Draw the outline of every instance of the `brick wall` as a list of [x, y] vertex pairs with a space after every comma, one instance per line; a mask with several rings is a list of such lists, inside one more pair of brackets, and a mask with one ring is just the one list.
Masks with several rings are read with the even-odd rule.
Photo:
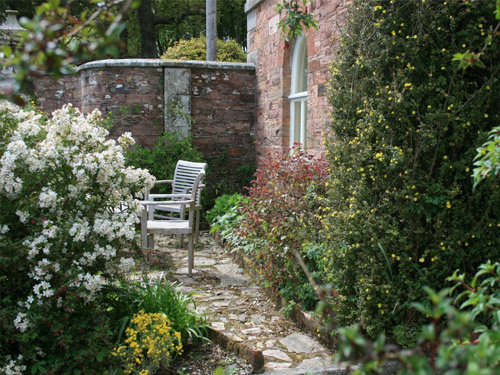
[[[230, 178], [235, 180], [238, 167], [255, 164], [255, 134], [254, 129], [255, 107], [255, 71], [253, 65], [247, 64], [192, 61], [188, 62], [173, 62], [145, 59], [132, 59], [128, 60], [105, 60], [88, 63], [80, 67], [77, 75], [65, 77], [55, 83], [48, 77], [42, 77], [37, 81], [36, 94], [42, 110], [49, 112], [70, 101], [85, 114], [96, 108], [109, 117], [113, 126], [110, 130], [111, 137], [116, 138], [125, 132], [131, 132], [138, 143], [151, 148], [164, 129], [185, 131], [187, 127], [193, 138], [193, 142], [208, 161], [219, 162], [218, 169], [223, 168]], [[185, 116], [172, 120], [171, 104], [180, 104], [184, 112], [194, 120], [189, 124], [185, 123]]]
[[81, 104], [80, 97], [80, 82], [77, 76], [63, 76], [55, 83], [50, 75], [41, 75], [37, 78], [34, 90], [34, 94], [38, 101], [40, 107], [47, 112], [51, 112], [61, 107], [65, 104], [70, 103], [75, 107], [80, 108]]
[[81, 111], [87, 113], [97, 108], [106, 116], [110, 117], [113, 126], [110, 130], [111, 138], [117, 138], [126, 131], [132, 133], [136, 142], [148, 147], [152, 147], [157, 139], [163, 132], [163, 87], [162, 83], [163, 69], [159, 67], [104, 67], [95, 66], [80, 70], [81, 100]]
[[253, 71], [248, 71], [192, 69], [191, 84], [192, 100], [193, 140], [198, 149], [202, 151], [208, 158], [215, 159], [221, 156], [221, 152], [227, 155], [227, 163], [228, 171], [235, 171], [240, 165], [253, 164], [255, 160], [254, 114], [255, 108], [255, 76]]
[[[256, 123], [257, 157], [265, 155], [268, 151], [275, 150], [286, 152], [289, 147], [290, 107], [288, 99], [291, 85], [291, 58], [294, 46], [293, 42], [288, 48], [280, 37], [281, 33], [277, 27], [280, 17], [274, 9], [276, 0], [247, 0], [245, 8], [247, 15], [249, 61], [256, 65], [257, 91]], [[320, 157], [324, 154], [324, 146], [321, 133], [327, 131], [326, 126], [330, 112], [326, 89], [329, 77], [329, 67], [336, 51], [337, 42], [331, 37], [338, 33], [338, 25], [344, 22], [347, 10], [346, 0], [314, 0], [308, 3], [308, 10], [318, 22], [319, 30], [311, 29], [306, 32], [308, 55], [308, 89], [307, 140], [308, 148]]]

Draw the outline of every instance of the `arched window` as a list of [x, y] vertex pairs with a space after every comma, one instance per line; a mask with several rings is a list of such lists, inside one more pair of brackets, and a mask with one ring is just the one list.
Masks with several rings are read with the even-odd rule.
[[296, 143], [301, 143], [304, 148], [307, 147], [307, 83], [308, 63], [307, 42], [303, 33], [296, 41], [292, 58], [291, 81], [291, 93], [289, 97], [290, 103], [290, 148]]

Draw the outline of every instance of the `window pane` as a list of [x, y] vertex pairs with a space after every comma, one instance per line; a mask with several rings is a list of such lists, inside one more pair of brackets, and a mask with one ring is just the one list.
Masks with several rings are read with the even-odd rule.
[[301, 66], [302, 70], [300, 79], [301, 77], [300, 87], [298, 91], [299, 92], [307, 91], [307, 82], [308, 66], [307, 45], [308, 44], [304, 43], [303, 54], [302, 58], [303, 60]]

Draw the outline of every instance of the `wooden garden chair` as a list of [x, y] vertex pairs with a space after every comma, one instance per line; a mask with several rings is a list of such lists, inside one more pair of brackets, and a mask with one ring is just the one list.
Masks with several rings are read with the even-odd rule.
[[[172, 185], [172, 194], [188, 194], [194, 183], [200, 171], [205, 171], [207, 164], [199, 162], [194, 162], [179, 160], [176, 166], [173, 180], [156, 180], [154, 185], [159, 184], [168, 183]], [[149, 206], [150, 216], [154, 216], [155, 219], [172, 220], [185, 220], [187, 212], [185, 205], [177, 204], [168, 205], [159, 204]], [[201, 205], [201, 191], [204, 185], [200, 185], [196, 199], [195, 238], [197, 243], [199, 240], [199, 228]], [[154, 200], [163, 196], [162, 194], [151, 194], [147, 189], [145, 200]], [[183, 239], [182, 233], [179, 239], [179, 246], [182, 247]]]
[[[192, 277], [192, 270], [194, 266], [194, 238], [196, 231], [195, 214], [196, 216], [197, 196], [205, 173], [202, 169], [197, 175], [189, 192], [181, 194], [157, 194], [156, 197], [171, 199], [165, 201], [145, 200], [140, 203], [145, 206], [141, 216], [141, 227], [142, 247], [146, 249], [154, 249], [154, 234], [162, 234], [185, 235], [188, 237], [188, 276]], [[154, 212], [148, 209], [150, 207], [155, 207], [158, 205], [165, 207], [174, 207], [183, 206], [183, 212], [187, 213], [187, 219], [183, 218], [174, 220], [159, 220], [155, 217]]]

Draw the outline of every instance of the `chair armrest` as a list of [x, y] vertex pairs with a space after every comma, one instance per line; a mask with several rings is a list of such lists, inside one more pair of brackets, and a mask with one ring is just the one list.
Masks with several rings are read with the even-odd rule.
[[149, 194], [149, 198], [183, 198], [187, 199], [191, 197], [191, 195], [189, 194]]
[[176, 205], [183, 204], [185, 205], [194, 203], [194, 200], [183, 200], [179, 201], [140, 201], [140, 204], [144, 206], [159, 205], [170, 205], [174, 206]]
[[[173, 180], [155, 180], [154, 183], [154, 185], [158, 184], [167, 183], [173, 183]], [[150, 192], [151, 188], [150, 190], [147, 186], [145, 189], [145, 197], [147, 200], [150, 195], [151, 195]]]

